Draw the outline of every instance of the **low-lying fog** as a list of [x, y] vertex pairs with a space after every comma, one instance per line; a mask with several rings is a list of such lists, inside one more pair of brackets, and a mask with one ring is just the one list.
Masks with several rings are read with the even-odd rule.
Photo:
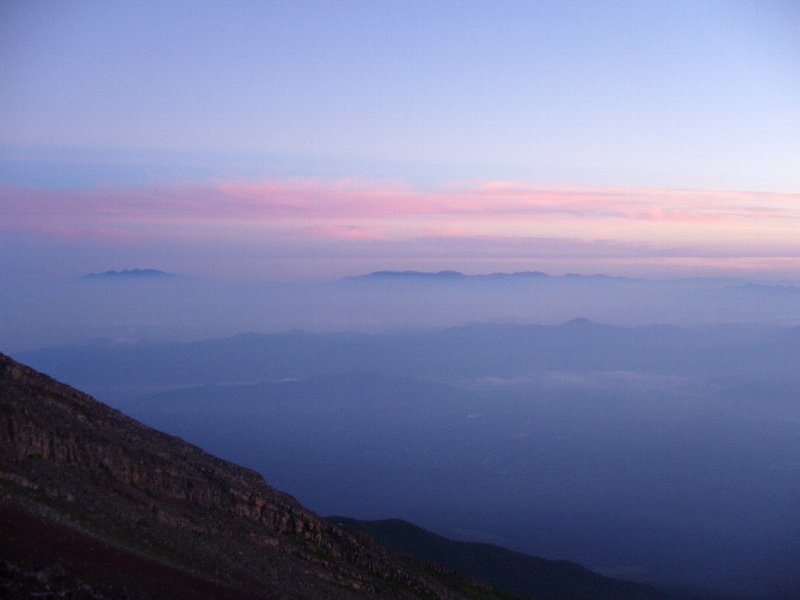
[[321, 283], [262, 283], [214, 282], [188, 278], [87, 280], [44, 282], [32, 280], [5, 281], [0, 299], [0, 338], [6, 351], [25, 350], [51, 345], [98, 340], [199, 339], [245, 332], [278, 332], [296, 328], [312, 331], [351, 331], [378, 332], [397, 329], [451, 326], [473, 322], [553, 324], [580, 317], [606, 323], [633, 325], [658, 323], [700, 325], [739, 322], [800, 323], [800, 286], [779, 282], [762, 283], [732, 279], [692, 279], [661, 281], [596, 277], [545, 277], [532, 274], [506, 278], [378, 276]]

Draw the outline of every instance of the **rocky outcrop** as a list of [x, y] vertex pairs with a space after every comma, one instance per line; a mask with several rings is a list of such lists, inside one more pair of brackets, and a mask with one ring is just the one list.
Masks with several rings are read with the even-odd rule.
[[[495, 597], [491, 589], [434, 566], [398, 556], [375, 545], [367, 536], [333, 525], [304, 508], [290, 496], [268, 486], [257, 472], [218, 459], [179, 439], [150, 429], [78, 391], [0, 355], [0, 497], [4, 508], [42, 523], [42, 527], [65, 529], [78, 539], [98, 544], [188, 578], [216, 586], [230, 594], [251, 594], [255, 597], [342, 598], [373, 597]], [[14, 559], [37, 554], [29, 539], [27, 552], [6, 548], [7, 572], [23, 572]], [[68, 557], [59, 557], [61, 569], [82, 568]], [[143, 598], [159, 597], [158, 592], [147, 592]], [[135, 581], [121, 584], [135, 587]]]

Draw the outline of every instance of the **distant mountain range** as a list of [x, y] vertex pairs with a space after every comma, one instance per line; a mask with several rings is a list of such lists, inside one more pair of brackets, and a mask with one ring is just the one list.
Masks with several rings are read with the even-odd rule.
[[755, 295], [777, 295], [781, 296], [792, 297], [800, 295], [800, 286], [795, 285], [747, 283], [740, 286], [729, 287], [729, 291]]
[[110, 343], [48, 348], [20, 353], [15, 357], [83, 389], [117, 395], [113, 388], [121, 386], [151, 387], [196, 385], [209, 382], [242, 383], [304, 378], [320, 375], [359, 371], [451, 382], [477, 378], [515, 378], [548, 371], [626, 371], [691, 376], [699, 372], [713, 374], [727, 380], [743, 372], [769, 379], [796, 372], [796, 357], [800, 351], [800, 328], [731, 326], [691, 329], [662, 325], [628, 327], [603, 324], [577, 318], [559, 325], [476, 324], [435, 330], [379, 334], [290, 332], [274, 334], [240, 334], [233, 337], [187, 342]]
[[[396, 520], [378, 527], [337, 517], [333, 522], [322, 519], [284, 493], [269, 487], [257, 473], [214, 457], [180, 439], [150, 429], [86, 395], [18, 363], [0, 353], [0, 536], [3, 540], [0, 585], [13, 597], [138, 598], [144, 600], [193, 598], [251, 600], [270, 598], [512, 598], [507, 594], [448, 569], [451, 562], [477, 572], [471, 560], [488, 561], [481, 572], [492, 578], [503, 575], [510, 590], [532, 598], [603, 598], [655, 600], [664, 597], [648, 586], [624, 583], [596, 575], [572, 563], [536, 559], [491, 546], [460, 544]], [[368, 530], [405, 554], [398, 554], [379, 545], [357, 529]], [[426, 547], [428, 563], [412, 557]]]
[[720, 289], [727, 293], [776, 294], [788, 295], [800, 293], [800, 285], [783, 282], [755, 282], [739, 278], [719, 277], [706, 277], [667, 279], [663, 280], [609, 275], [600, 273], [594, 274], [584, 274], [570, 273], [562, 275], [551, 275], [541, 271], [497, 272], [485, 274], [465, 274], [458, 271], [448, 270], [433, 272], [407, 270], [401, 271], [382, 270], [344, 278], [339, 283], [365, 283], [375, 284], [398, 283], [500, 283], [574, 282], [579, 283], [625, 283], [686, 285]]
[[449, 270], [434, 272], [426, 272], [409, 270], [401, 271], [382, 270], [367, 274], [345, 278], [341, 281], [358, 282], [414, 281], [435, 281], [439, 282], [454, 281], [520, 281], [543, 280], [582, 280], [605, 281], [631, 281], [631, 278], [612, 276], [602, 274], [583, 275], [579, 274], [568, 274], [561, 276], [553, 276], [540, 271], [526, 271], [509, 273], [501, 272], [486, 274], [469, 275], [456, 271]]
[[177, 276], [174, 274], [155, 269], [126, 269], [119, 271], [111, 270], [100, 273], [91, 273], [83, 276], [81, 279], [94, 281], [107, 280], [111, 281], [124, 280], [141, 280], [164, 279], [176, 278]]

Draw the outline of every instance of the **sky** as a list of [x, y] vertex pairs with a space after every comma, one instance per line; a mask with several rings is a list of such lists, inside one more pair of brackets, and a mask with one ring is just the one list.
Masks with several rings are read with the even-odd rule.
[[0, 12], [0, 277], [68, 278], [110, 269], [156, 268], [197, 277], [319, 280], [381, 269], [456, 270], [472, 273], [530, 270], [652, 276], [739, 275], [800, 281], [800, 6], [792, 2], [201, 2], [52, 2], [6, 0]]

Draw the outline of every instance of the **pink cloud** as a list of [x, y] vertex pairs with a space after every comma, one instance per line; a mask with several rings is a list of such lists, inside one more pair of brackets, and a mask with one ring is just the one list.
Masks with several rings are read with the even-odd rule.
[[385, 235], [379, 229], [371, 229], [355, 226], [342, 226], [332, 225], [318, 227], [308, 228], [305, 232], [310, 235], [328, 239], [351, 240], [378, 240], [385, 239]]
[[112, 242], [117, 241], [127, 241], [139, 239], [141, 237], [134, 232], [121, 228], [82, 226], [50, 223], [44, 224], [39, 228], [39, 233], [64, 239], [73, 241], [86, 239], [88, 238]]
[[15, 231], [39, 232], [70, 239], [159, 237], [210, 238], [257, 238], [267, 234], [286, 237], [303, 236], [356, 241], [389, 239], [410, 240], [426, 236], [444, 239], [466, 236], [503, 239], [552, 237], [671, 244], [685, 244], [687, 240], [767, 246], [773, 243], [793, 244], [800, 226], [800, 195], [717, 190], [686, 190], [616, 186], [581, 186], [510, 181], [478, 181], [454, 182], [430, 189], [415, 189], [397, 182], [372, 182], [358, 179], [274, 178], [251, 181], [223, 181], [167, 186], [123, 187], [77, 190], [52, 190], [0, 187], [0, 227]]

